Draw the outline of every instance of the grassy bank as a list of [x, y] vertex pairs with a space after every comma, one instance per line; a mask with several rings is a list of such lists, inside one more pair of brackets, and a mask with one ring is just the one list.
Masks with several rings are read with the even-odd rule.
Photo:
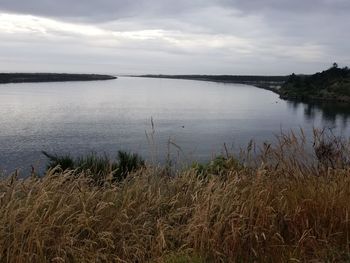
[[265, 144], [255, 148], [253, 143], [239, 156], [222, 156], [205, 165], [196, 164], [181, 171], [173, 171], [167, 167], [141, 166], [131, 171], [123, 180], [115, 182], [107, 175], [97, 185], [93, 173], [88, 169], [63, 170], [58, 167], [50, 170], [42, 177], [33, 176], [26, 179], [17, 179], [16, 175], [0, 180], [0, 262], [307, 262], [344, 262], [350, 260], [350, 223], [349, 219], [350, 199], [350, 166], [348, 160], [348, 143], [335, 138], [316, 136], [313, 153], [305, 151], [306, 143], [304, 136], [291, 135], [281, 136], [277, 145]]

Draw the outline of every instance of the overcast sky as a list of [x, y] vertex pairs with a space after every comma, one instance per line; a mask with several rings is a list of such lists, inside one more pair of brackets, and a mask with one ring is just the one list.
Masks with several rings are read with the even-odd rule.
[[161, 73], [166, 74], [271, 74], [310, 73], [322, 70], [337, 61], [340, 66], [350, 65], [350, 0], [174, 0], [0, 0], [0, 71], [13, 72], [88, 72], [119, 74]]

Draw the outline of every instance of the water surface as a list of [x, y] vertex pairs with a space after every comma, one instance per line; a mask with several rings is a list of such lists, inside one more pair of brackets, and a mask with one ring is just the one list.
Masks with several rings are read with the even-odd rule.
[[[307, 104], [283, 101], [275, 94], [269, 91], [245, 85], [216, 83], [199, 81], [164, 79], [154, 79], [121, 77], [116, 80], [106, 81], [16, 84], [0, 85], [0, 167], [8, 172], [18, 168], [29, 172], [31, 164], [37, 168], [44, 167], [46, 160], [40, 151], [44, 150], [53, 153], [79, 155], [93, 152], [115, 156], [118, 150], [125, 150], [139, 153], [147, 159], [157, 162], [162, 162], [169, 151], [173, 157], [179, 156], [189, 162], [193, 160], [205, 161], [222, 151], [224, 143], [233, 150], [245, 145], [251, 139], [258, 141], [273, 140], [274, 136], [282, 130], [298, 129], [302, 127], [307, 134], [311, 134], [313, 127], [324, 127], [332, 129], [337, 134], [349, 135], [349, 125], [350, 107], [337, 104]], [[151, 118], [153, 119], [155, 132], [152, 141], [144, 132], [151, 133]], [[167, 147], [169, 139], [181, 147], [181, 154], [176, 146]]]

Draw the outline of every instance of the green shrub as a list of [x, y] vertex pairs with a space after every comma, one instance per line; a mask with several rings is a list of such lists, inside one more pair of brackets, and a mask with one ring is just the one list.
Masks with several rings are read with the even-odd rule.
[[203, 164], [197, 162], [193, 163], [191, 168], [195, 170], [196, 171], [198, 175], [202, 176], [215, 175], [221, 175], [225, 174], [228, 170], [238, 170], [243, 169], [243, 165], [236, 159], [232, 157], [227, 158], [227, 157], [222, 156], [218, 156], [211, 161]]
[[52, 169], [59, 166], [63, 171], [67, 170], [68, 169], [74, 169], [75, 165], [73, 158], [68, 154], [69, 155], [63, 155], [61, 156], [50, 154], [44, 151], [41, 152], [49, 159], [49, 162], [47, 166], [47, 169]]
[[124, 151], [118, 151], [117, 159], [112, 160], [106, 155], [100, 156], [94, 153], [79, 157], [75, 159], [69, 155], [62, 155], [62, 156], [50, 154], [44, 151], [42, 152], [49, 160], [47, 168], [49, 170], [59, 167], [62, 171], [69, 170], [74, 170], [74, 174], [77, 175], [82, 173], [89, 174], [92, 179], [96, 182], [101, 182], [108, 178], [114, 181], [121, 181], [126, 178], [129, 173], [139, 169], [145, 166], [145, 162], [140, 156], [136, 154], [132, 154]]

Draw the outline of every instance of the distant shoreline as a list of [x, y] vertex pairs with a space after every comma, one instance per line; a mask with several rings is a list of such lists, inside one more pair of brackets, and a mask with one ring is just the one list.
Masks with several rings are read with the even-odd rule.
[[53, 82], [57, 82], [80, 81], [91, 81], [108, 80], [117, 79], [117, 77], [109, 75], [91, 74], [78, 74], [56, 73], [0, 73], [0, 84], [19, 83], [30, 83]]
[[175, 79], [193, 80], [202, 81], [207, 81], [221, 83], [228, 83], [249, 85], [268, 90], [280, 95], [279, 90], [282, 85], [288, 80], [288, 76], [256, 76], [250, 75], [252, 76], [246, 75], [139, 75], [134, 77], [154, 78]]
[[[146, 75], [132, 76], [135, 77], [153, 78], [176, 79], [190, 80], [203, 81], [207, 81], [220, 83], [224, 83], [241, 84], [255, 86], [255, 87], [271, 91], [279, 95], [280, 99], [284, 100], [304, 102], [335, 102], [348, 103], [350, 100], [350, 98], [346, 97], [333, 96], [316, 96], [318, 95], [303, 96], [297, 93], [295, 94], [286, 94], [285, 89], [286, 84], [289, 80], [290, 76], [265, 76], [243, 75], [157, 75], [149, 74], [151, 75]], [[307, 75], [302, 75], [304, 78], [309, 76]]]

